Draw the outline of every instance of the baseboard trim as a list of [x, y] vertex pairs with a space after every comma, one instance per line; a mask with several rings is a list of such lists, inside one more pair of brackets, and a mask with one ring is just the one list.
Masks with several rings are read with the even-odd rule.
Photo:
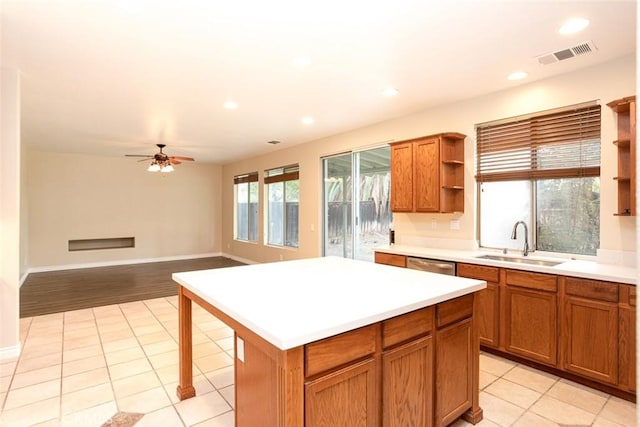
[[25, 276], [31, 273], [48, 272], [75, 269], [79, 269], [100, 267], [133, 264], [137, 264], [157, 262], [172, 261], [223, 256], [231, 258], [231, 257], [220, 252], [215, 253], [211, 253], [173, 256], [138, 259], [130, 259], [99, 262], [75, 264], [71, 264], [51, 266], [33, 267], [29, 268]]
[[6, 360], [17, 359], [19, 356], [21, 352], [21, 346], [22, 345], [18, 344], [17, 345], [9, 347], [0, 348], [0, 360]]
[[222, 255], [220, 255], [245, 264], [258, 264], [258, 262], [244, 258], [233, 255], [232, 254], [222, 253]]

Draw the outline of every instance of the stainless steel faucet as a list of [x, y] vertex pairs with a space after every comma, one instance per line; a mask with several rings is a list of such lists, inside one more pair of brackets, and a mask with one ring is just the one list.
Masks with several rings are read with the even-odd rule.
[[516, 240], [517, 238], [517, 228], [520, 223], [524, 226], [524, 242], [523, 253], [522, 251], [523, 256], [527, 256], [529, 252], [528, 237], [528, 228], [525, 222], [523, 221], [517, 221], [514, 225], [511, 237], [511, 239]]

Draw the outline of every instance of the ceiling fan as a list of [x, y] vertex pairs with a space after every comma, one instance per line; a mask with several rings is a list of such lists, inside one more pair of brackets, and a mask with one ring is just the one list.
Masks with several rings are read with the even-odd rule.
[[164, 172], [171, 172], [174, 170], [173, 165], [178, 165], [182, 163], [182, 161], [194, 161], [194, 159], [190, 157], [178, 156], [169, 156], [163, 152], [163, 148], [167, 145], [163, 144], [156, 144], [160, 151], [153, 155], [124, 155], [128, 157], [143, 157], [142, 161], [150, 159], [152, 160], [150, 165], [147, 170], [151, 172], [155, 172], [159, 171]]

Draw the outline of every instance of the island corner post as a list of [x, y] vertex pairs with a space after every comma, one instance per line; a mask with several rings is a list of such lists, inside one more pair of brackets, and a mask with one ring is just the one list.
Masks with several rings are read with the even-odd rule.
[[[382, 378], [383, 358], [391, 353], [384, 350], [385, 334], [392, 334], [395, 326], [391, 321], [400, 321], [403, 329], [416, 330], [416, 319], [422, 319], [420, 325], [431, 325], [431, 330], [420, 330], [419, 353], [412, 350], [413, 342], [391, 350], [402, 350], [405, 355], [398, 366], [405, 369], [405, 379], [409, 378], [408, 370], [412, 367], [421, 369], [415, 356], [427, 354], [433, 360], [429, 366], [432, 370], [431, 383], [424, 385], [424, 408], [420, 408], [424, 426], [445, 426], [460, 417], [474, 424], [482, 420], [483, 414], [479, 404], [479, 339], [477, 322], [474, 315], [477, 305], [475, 292], [403, 315], [318, 341], [318, 347], [324, 355], [318, 363], [312, 362], [316, 342], [282, 351], [193, 292], [179, 284], [179, 337], [180, 377], [176, 392], [180, 401], [196, 395], [192, 382], [192, 320], [191, 305], [193, 301], [233, 329], [236, 343], [242, 341], [242, 354], [238, 354], [238, 344], [234, 345], [235, 413], [236, 427], [251, 426], [304, 427], [305, 421], [313, 427], [313, 420], [331, 416], [318, 410], [326, 400], [314, 406], [315, 392], [323, 400], [324, 380], [318, 372], [332, 364], [339, 366], [326, 376], [330, 385], [344, 382], [346, 386], [363, 393], [363, 408], [368, 412], [367, 419], [358, 425], [373, 426], [383, 425], [382, 389], [388, 383]], [[462, 384], [447, 384], [447, 390], [454, 390], [455, 396], [444, 396], [435, 389], [437, 381], [455, 382], [461, 377], [453, 372], [440, 372], [436, 366], [439, 353], [450, 359], [448, 369], [468, 373]], [[343, 352], [357, 361], [345, 367]], [[394, 397], [403, 396], [412, 399], [402, 390], [396, 390]], [[337, 396], [328, 396], [330, 401]], [[398, 425], [394, 422], [383, 424]]]

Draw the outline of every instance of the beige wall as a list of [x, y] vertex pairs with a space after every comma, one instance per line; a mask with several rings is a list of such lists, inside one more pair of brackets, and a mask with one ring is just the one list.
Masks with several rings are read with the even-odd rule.
[[[362, 148], [390, 141], [397, 141], [447, 131], [461, 132], [468, 136], [465, 142], [466, 169], [465, 188], [465, 214], [394, 214], [394, 226], [399, 240], [409, 237], [458, 239], [473, 244], [476, 237], [476, 196], [474, 176], [474, 124], [598, 99], [602, 106], [601, 231], [601, 249], [608, 251], [635, 251], [635, 218], [613, 217], [617, 200], [613, 178], [616, 174], [615, 148], [611, 141], [616, 139], [614, 115], [605, 104], [611, 100], [635, 94], [635, 56], [629, 56], [596, 67], [533, 83], [521, 85], [512, 89], [427, 110], [414, 114], [265, 155], [226, 165], [223, 169], [223, 251], [238, 257], [259, 262], [310, 257], [321, 255], [321, 156]], [[300, 247], [295, 251], [263, 245], [263, 220], [261, 211], [259, 241], [255, 244], [233, 241], [233, 176], [258, 170], [261, 180], [263, 170], [293, 163], [300, 163]], [[450, 219], [460, 219], [460, 230], [449, 230]], [[437, 228], [431, 228], [435, 219]]]
[[19, 294], [21, 255], [20, 233], [21, 223], [20, 201], [21, 197], [20, 178], [21, 153], [20, 144], [20, 77], [17, 70], [2, 68], [0, 72], [0, 214], [0, 359], [17, 356], [20, 347], [19, 338]]
[[[208, 164], [190, 163], [177, 166], [174, 172], [167, 174], [146, 172], [146, 163], [127, 158], [100, 157], [88, 155], [28, 151], [26, 164], [29, 226], [29, 267], [34, 268], [151, 259], [219, 253], [221, 249], [221, 166]], [[135, 248], [68, 252], [69, 239], [90, 239], [135, 236]]]

